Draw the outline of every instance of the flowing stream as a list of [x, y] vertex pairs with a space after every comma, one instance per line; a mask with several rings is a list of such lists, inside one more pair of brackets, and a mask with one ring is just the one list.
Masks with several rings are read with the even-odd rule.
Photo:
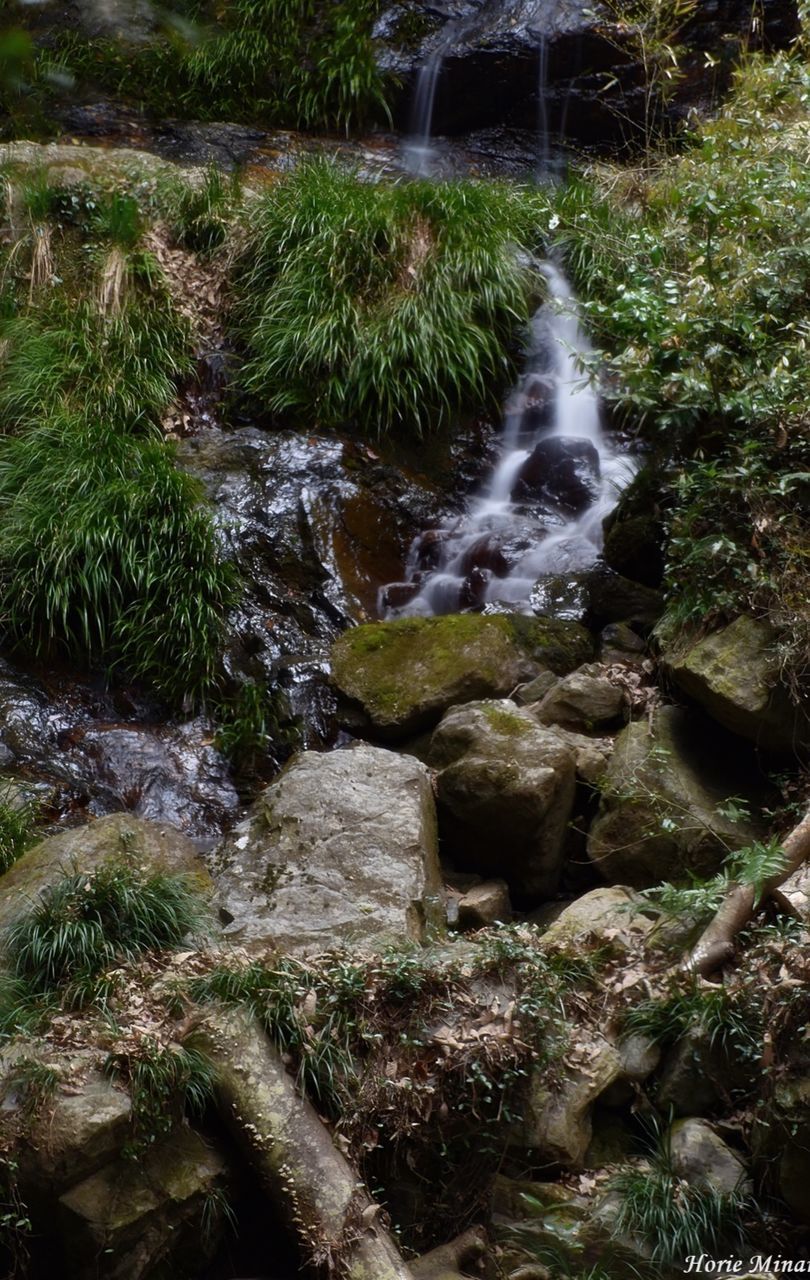
[[532, 318], [524, 371], [506, 404], [500, 457], [488, 482], [467, 513], [450, 527], [429, 530], [413, 541], [406, 569], [406, 581], [381, 589], [380, 610], [384, 616], [448, 613], [461, 608], [509, 603], [542, 606], [544, 581], [581, 574], [594, 566], [602, 546], [602, 523], [635, 470], [631, 458], [615, 449], [603, 432], [598, 398], [585, 369], [590, 350], [569, 283], [558, 267], [546, 262], [540, 267], [548, 283], [548, 297]]

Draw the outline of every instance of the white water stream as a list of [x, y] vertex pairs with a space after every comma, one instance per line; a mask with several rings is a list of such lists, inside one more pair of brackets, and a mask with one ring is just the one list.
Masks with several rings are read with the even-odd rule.
[[385, 613], [430, 615], [499, 602], [528, 603], [539, 580], [580, 574], [595, 565], [602, 545], [602, 523], [635, 470], [631, 458], [615, 450], [603, 432], [598, 398], [585, 368], [590, 349], [579, 320], [570, 285], [558, 267], [546, 262], [540, 267], [548, 282], [548, 299], [533, 316], [524, 372], [506, 404], [500, 457], [491, 478], [466, 515], [450, 527], [420, 535], [412, 546], [405, 574], [413, 589], [400, 592], [398, 609], [383, 588], [380, 608]]

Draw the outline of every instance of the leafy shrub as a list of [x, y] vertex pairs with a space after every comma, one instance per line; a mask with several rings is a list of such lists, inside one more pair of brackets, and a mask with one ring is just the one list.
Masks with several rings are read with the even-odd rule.
[[81, 978], [98, 976], [104, 969], [147, 952], [172, 947], [200, 925], [202, 918], [200, 901], [188, 877], [145, 871], [116, 862], [105, 864], [98, 871], [68, 874], [44, 890], [36, 904], [10, 927], [6, 940], [6, 951], [14, 974], [34, 993], [46, 994]]
[[810, 100], [810, 68], [796, 55], [781, 54], [770, 60], [753, 56], [737, 76], [735, 92], [718, 117], [697, 127], [689, 148], [650, 171], [595, 169], [560, 195], [556, 203], [557, 235], [582, 296], [585, 317], [599, 347], [593, 363], [602, 365], [604, 390], [620, 416], [642, 434], [663, 461], [671, 494], [667, 577], [669, 605], [664, 632], [715, 625], [746, 611], [769, 616], [784, 630], [786, 671], [797, 682], [810, 666], [810, 628], [803, 604], [810, 543], [800, 510], [810, 488], [804, 447], [810, 371], [805, 351], [810, 314], [810, 192], [803, 123]]
[[510, 373], [510, 349], [527, 318], [532, 289], [539, 287], [529, 261], [516, 247], [535, 248], [538, 201], [529, 193], [501, 184], [412, 182], [377, 186], [365, 185], [333, 164], [318, 162], [303, 167], [256, 202], [251, 211], [251, 236], [241, 280], [243, 332], [250, 356], [245, 383], [276, 411], [328, 424], [355, 421], [372, 434], [399, 428], [417, 432], [463, 403], [478, 406], [497, 397]]

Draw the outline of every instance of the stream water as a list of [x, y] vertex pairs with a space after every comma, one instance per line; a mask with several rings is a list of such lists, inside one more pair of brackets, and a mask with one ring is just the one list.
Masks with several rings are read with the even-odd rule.
[[500, 456], [489, 478], [465, 515], [446, 527], [426, 531], [416, 538], [409, 553], [404, 582], [382, 588], [379, 604], [382, 616], [438, 614], [501, 603], [543, 608], [544, 582], [583, 573], [594, 566], [601, 550], [603, 521], [635, 471], [631, 457], [616, 450], [603, 429], [598, 397], [586, 370], [589, 345], [582, 329], [571, 288], [561, 269], [547, 261], [539, 267], [547, 281], [548, 297], [532, 318], [523, 373], [506, 404]]

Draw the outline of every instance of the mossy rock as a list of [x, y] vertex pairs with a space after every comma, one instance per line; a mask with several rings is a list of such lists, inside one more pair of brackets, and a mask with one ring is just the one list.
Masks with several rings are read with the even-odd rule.
[[682, 645], [664, 655], [665, 668], [683, 692], [700, 704], [720, 724], [732, 732], [752, 741], [765, 750], [787, 755], [810, 744], [810, 723], [805, 712], [791, 703], [787, 691], [780, 683], [779, 637], [769, 623], [743, 614], [723, 629], [698, 640], [684, 651]]
[[341, 723], [354, 731], [387, 740], [398, 740], [433, 727], [448, 707], [479, 699], [505, 696], [546, 668], [562, 676], [589, 659], [593, 648], [590, 636], [579, 624], [552, 619], [466, 614], [429, 618], [409, 618], [360, 626], [343, 634], [332, 649], [332, 674], [342, 700]]
[[122, 861], [129, 865], [147, 868], [151, 871], [191, 874], [196, 878], [202, 893], [212, 890], [210, 878], [196, 850], [189, 840], [174, 829], [125, 814], [116, 814], [98, 820], [81, 827], [64, 831], [43, 841], [24, 854], [0, 879], [0, 933], [13, 923], [18, 916], [30, 908], [32, 901], [48, 886], [65, 874], [94, 871], [108, 861]]

